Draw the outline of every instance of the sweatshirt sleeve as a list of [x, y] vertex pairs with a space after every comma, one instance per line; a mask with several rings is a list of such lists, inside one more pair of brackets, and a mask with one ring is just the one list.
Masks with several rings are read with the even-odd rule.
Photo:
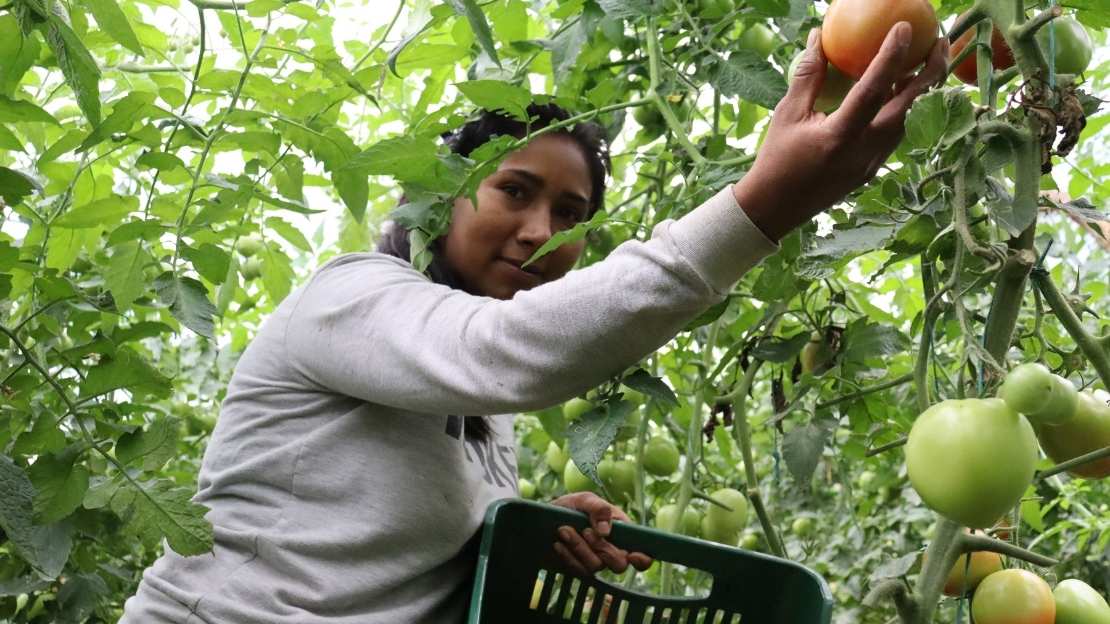
[[673, 338], [692, 318], [724, 298], [741, 276], [778, 248], [746, 216], [727, 187], [687, 215], [657, 224], [649, 241], [625, 241], [604, 260], [503, 300], [476, 296], [432, 282], [400, 259], [377, 253], [348, 254], [331, 261], [315, 274], [294, 305], [285, 329], [286, 360], [309, 383], [367, 401], [409, 411], [481, 416], [539, 409], [564, 401], [623, 371]]

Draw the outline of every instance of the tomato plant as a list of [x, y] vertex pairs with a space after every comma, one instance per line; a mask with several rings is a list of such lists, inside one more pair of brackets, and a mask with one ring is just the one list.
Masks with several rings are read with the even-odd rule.
[[1028, 571], [1019, 569], [1006, 569], [987, 576], [979, 585], [972, 600], [972, 613], [976, 624], [1054, 624], [1056, 609], [1051, 589], [1045, 581], [1038, 576]]
[[829, 61], [848, 77], [859, 80], [878, 52], [887, 34], [895, 24], [906, 20], [912, 27], [912, 39], [904, 67], [907, 73], [924, 62], [935, 42], [940, 28], [932, 5], [926, 0], [886, 0], [878, 3], [867, 0], [834, 0], [825, 16], [821, 32], [823, 49]]
[[928, 505], [943, 515], [972, 528], [987, 528], [1017, 503], [1032, 480], [1037, 454], [1037, 442], [1033, 429], [1026, 419], [1000, 399], [947, 400], [933, 406], [917, 417], [906, 444], [906, 466], [913, 487]]
[[[53, 3], [54, 19], [29, 0], [0, 3], [0, 479], [16, 489], [0, 494], [0, 620], [14, 624], [116, 621], [146, 568], [166, 550], [211, 557], [214, 515], [190, 500], [237, 361], [288, 295], [337, 254], [372, 252], [394, 224], [410, 224], [413, 269], [424, 269], [423, 245], [447, 232], [453, 203], [532, 136], [502, 136], [461, 158], [444, 143], [483, 107], [517, 113], [526, 103], [557, 102], [578, 122], [594, 121], [611, 154], [602, 211], [569, 234], [586, 244], [575, 271], [659, 244], [673, 224], [749, 171], [788, 85], [789, 66], [817, 24], [864, 69], [873, 43], [905, 7], [929, 26], [924, 2], [839, 0], [834, 3], [773, 0], [530, 2], [524, 0], [384, 1], [368, 11], [338, 3], [196, 1], [175, 8], [134, 1]], [[1046, 576], [1083, 579], [1102, 592], [1110, 510], [1107, 418], [1100, 404], [1110, 383], [1110, 222], [1105, 160], [1110, 127], [1098, 96], [1110, 88], [1105, 32], [1110, 4], [1053, 2], [930, 1], [957, 42], [989, 19], [1015, 60], [982, 90], [943, 85], [920, 97], [905, 118], [905, 137], [874, 179], [779, 241], [779, 249], [720, 292], [720, 304], [697, 311], [668, 339], [581, 395], [596, 411], [565, 414], [562, 394], [541, 410], [488, 417], [502, 426], [512, 417], [514, 440], [497, 440], [501, 472], [488, 478], [546, 503], [574, 488], [604, 489], [635, 523], [655, 524], [667, 508], [704, 537], [800, 562], [829, 580], [835, 624], [956, 622], [967, 603], [941, 597], [958, 554], [998, 551]], [[1073, 419], [1055, 427], [1033, 422], [1042, 449], [1063, 467], [1043, 461], [994, 543], [933, 512], [907, 477], [904, 442], [923, 413], [946, 400], [1004, 395], [1006, 372], [1023, 362], [1038, 362], [1084, 392]], [[950, 496], [1007, 477], [1015, 446], [972, 437], [968, 452], [947, 452], [927, 468], [969, 468]], [[645, 573], [602, 574], [611, 583], [657, 595], [697, 595], [711, 580], [659, 562]], [[745, 494], [749, 525], [710, 522], [704, 497], [725, 487]], [[656, 313], [636, 274], [628, 273], [604, 303], [638, 300], [635, 326]], [[583, 371], [540, 353], [523, 367], [545, 388]], [[464, 445], [447, 413], [411, 420], [412, 434]], [[701, 291], [707, 279], [683, 263], [672, 268]], [[817, 109], [831, 111], [838, 96], [829, 78]], [[834, 37], [837, 22], [860, 26], [864, 36]], [[681, 239], [677, 246], [689, 260], [704, 241]], [[564, 340], [565, 328], [553, 322], [540, 330]]]
[[687, 507], [682, 516], [681, 526], [679, 525], [676, 505], [669, 504], [660, 507], [656, 514], [655, 524], [657, 528], [674, 532], [680, 532], [685, 535], [696, 537], [700, 535], [702, 519], [702, 514], [692, 507]]
[[1078, 392], [1068, 380], [1052, 373], [1043, 365], [1036, 363], [1027, 363], [1017, 367], [1010, 372], [999, 389], [998, 394], [1010, 407], [1028, 417], [1031, 422], [1039, 424], [1058, 425], [1070, 420], [1076, 413], [1078, 405]]

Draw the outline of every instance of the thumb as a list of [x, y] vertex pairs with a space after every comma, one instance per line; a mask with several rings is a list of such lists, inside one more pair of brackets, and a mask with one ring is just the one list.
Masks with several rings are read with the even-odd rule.
[[827, 71], [827, 60], [822, 49], [820, 28], [813, 28], [809, 34], [805, 51], [795, 70], [794, 75], [781, 105], [796, 114], [803, 116], [810, 114], [821, 92]]

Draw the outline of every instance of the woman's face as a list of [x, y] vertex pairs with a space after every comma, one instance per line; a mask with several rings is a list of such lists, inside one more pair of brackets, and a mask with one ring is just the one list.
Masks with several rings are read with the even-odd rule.
[[482, 181], [477, 192], [478, 209], [466, 198], [455, 199], [452, 221], [444, 242], [445, 255], [450, 266], [461, 278], [468, 293], [509, 300], [515, 293], [562, 277], [574, 266], [584, 247], [584, 240], [564, 244], [522, 270], [518, 267], [557, 232], [569, 228], [586, 219], [590, 209], [591, 180], [585, 155], [576, 142], [567, 135], [545, 134], [534, 139], [526, 146], [508, 156], [495, 172]]

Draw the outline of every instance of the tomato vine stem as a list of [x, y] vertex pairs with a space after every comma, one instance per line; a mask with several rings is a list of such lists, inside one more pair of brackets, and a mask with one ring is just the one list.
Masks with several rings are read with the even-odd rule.
[[1084, 328], [1080, 319], [1054, 283], [1046, 270], [1042, 269], [1037, 269], [1032, 272], [1032, 279], [1053, 313], [1058, 319], [1094, 368], [1102, 381], [1105, 388], [1110, 390], [1110, 350], [1101, 344]]

